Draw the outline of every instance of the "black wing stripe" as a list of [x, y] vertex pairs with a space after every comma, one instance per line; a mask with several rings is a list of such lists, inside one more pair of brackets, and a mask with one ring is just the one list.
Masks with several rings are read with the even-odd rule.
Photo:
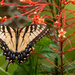
[[12, 36], [10, 28], [7, 26], [6, 25], [7, 30], [9, 33], [12, 39]]
[[32, 34], [33, 27], [31, 24], [30, 31]]
[[20, 30], [20, 33], [22, 31], [24, 27], [23, 26]]
[[25, 32], [23, 36], [24, 39], [26, 33], [27, 33], [29, 26], [27, 26], [25, 30]]
[[17, 52], [18, 42], [19, 36], [17, 36], [19, 34], [18, 29], [17, 27], [16, 35], [16, 50]]
[[34, 29], [36, 32], [37, 27], [36, 23], [35, 25], [35, 29]]
[[5, 26], [2, 27], [4, 33], [5, 35]]

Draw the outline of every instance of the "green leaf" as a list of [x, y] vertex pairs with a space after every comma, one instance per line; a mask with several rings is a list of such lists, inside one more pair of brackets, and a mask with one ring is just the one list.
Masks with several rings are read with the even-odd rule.
[[39, 41], [35, 46], [35, 50], [36, 52], [41, 54], [46, 57], [51, 58], [49, 57], [53, 58], [54, 56], [54, 51], [52, 51], [49, 47], [49, 46], [51, 42], [51, 40], [49, 38], [45, 37]]

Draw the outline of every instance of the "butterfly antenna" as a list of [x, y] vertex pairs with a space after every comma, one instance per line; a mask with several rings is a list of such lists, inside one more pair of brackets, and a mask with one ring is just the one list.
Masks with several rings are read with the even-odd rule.
[[6, 73], [8, 70], [8, 66], [9, 68], [10, 61], [9, 61], [6, 68]]

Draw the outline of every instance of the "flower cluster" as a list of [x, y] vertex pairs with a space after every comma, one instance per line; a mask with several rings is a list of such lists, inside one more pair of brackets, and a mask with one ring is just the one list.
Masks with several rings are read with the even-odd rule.
[[69, 4], [70, 3], [75, 4], [75, 0], [67, 0], [69, 1], [62, 0], [62, 2], [60, 3], [65, 4]]
[[0, 19], [1, 23], [2, 23], [7, 20], [7, 17], [5, 16], [2, 18], [1, 16]]
[[34, 12], [34, 15], [32, 19], [33, 22], [39, 24], [44, 24], [44, 18], [39, 16], [38, 14], [37, 16], [37, 12]]
[[2, 0], [0, 3], [2, 5], [6, 4], [5, 3], [4, 0]]
[[58, 27], [61, 26], [61, 23], [57, 21], [53, 23], [55, 24], [53, 25], [57, 25]]
[[20, 0], [21, 3], [29, 3], [30, 5], [34, 5], [38, 3], [39, 1], [38, 2], [34, 2], [30, 0]]
[[65, 32], [63, 28], [60, 29], [62, 30], [58, 30], [59, 34], [58, 37], [61, 37], [65, 38], [66, 30]]

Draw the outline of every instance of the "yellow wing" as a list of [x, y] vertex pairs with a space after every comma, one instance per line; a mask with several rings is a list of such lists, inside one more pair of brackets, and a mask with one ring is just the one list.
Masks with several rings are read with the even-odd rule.
[[7, 44], [8, 50], [10, 50], [11, 52], [15, 52], [16, 50], [16, 43], [15, 30], [12, 28], [8, 26], [2, 25], [0, 27], [0, 44], [3, 46], [1, 47], [5, 49], [2, 50], [5, 50]]
[[21, 52], [25, 51], [25, 50], [27, 46], [27, 45], [31, 44], [32, 47], [34, 44], [35, 44], [43, 37], [47, 34], [49, 30], [46, 25], [40, 24], [32, 24], [34, 25], [30, 25], [26, 27], [23, 27], [20, 31], [20, 33], [18, 41], [18, 45], [17, 52]]

